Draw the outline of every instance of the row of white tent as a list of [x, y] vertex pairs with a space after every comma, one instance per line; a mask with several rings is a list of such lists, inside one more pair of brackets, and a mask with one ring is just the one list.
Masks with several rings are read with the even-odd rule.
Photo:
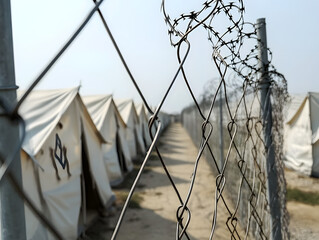
[[[283, 118], [283, 130], [284, 134], [283, 143], [283, 158], [286, 167], [307, 176], [319, 177], [319, 92], [309, 92], [305, 94], [290, 94], [289, 99], [284, 107]], [[228, 107], [233, 114], [237, 111], [237, 119], [244, 118], [248, 108], [250, 117], [254, 116], [258, 118], [261, 110], [259, 101], [254, 94], [249, 94], [245, 96], [245, 100], [237, 107], [238, 102], [236, 99], [238, 95], [234, 94], [232, 96], [235, 100], [228, 97]], [[194, 122], [201, 121], [200, 117], [197, 113], [197, 111], [192, 111], [193, 106], [190, 107], [183, 110], [182, 115], [183, 123], [193, 138], [199, 142], [202, 136], [198, 134], [199, 130], [194, 126]], [[216, 122], [220, 123], [219, 106], [219, 102], [214, 109], [213, 107], [213, 113], [210, 118], [210, 122]], [[224, 114], [222, 117], [224, 124], [230, 122], [228, 114]], [[211, 138], [212, 139], [218, 139], [219, 135], [214, 135], [214, 131]], [[204, 115], [206, 116], [207, 109], [203, 108]], [[217, 142], [214, 146], [218, 146], [218, 141]], [[241, 106], [245, 104], [245, 109]], [[238, 93], [239, 97], [241, 94], [239, 91]], [[225, 104], [223, 108], [226, 109]], [[223, 104], [225, 103], [223, 98]]]
[[288, 104], [285, 109], [284, 139], [284, 149], [285, 165], [290, 168], [308, 176], [319, 177], [319, 93], [311, 92], [305, 94], [296, 94], [292, 95]]
[[[36, 206], [52, 223], [65, 239], [76, 239], [87, 225], [92, 214], [96, 215], [99, 210], [108, 208], [115, 200], [111, 187], [121, 182], [125, 173], [131, 171], [133, 167], [132, 160], [139, 154], [144, 154], [152, 142], [148, 129], [148, 115], [142, 103], [136, 107], [132, 100], [114, 101], [111, 95], [104, 95], [83, 97], [79, 96], [79, 88], [60, 90], [45, 90], [33, 91], [22, 105], [19, 111], [26, 123], [25, 137], [21, 152], [21, 159], [23, 182], [23, 188], [32, 198]], [[25, 212], [27, 235], [27, 239], [54, 239], [54, 237], [26, 205]], [[161, 114], [162, 123], [168, 124], [168, 115]], [[20, 91], [18, 97], [24, 92]]]

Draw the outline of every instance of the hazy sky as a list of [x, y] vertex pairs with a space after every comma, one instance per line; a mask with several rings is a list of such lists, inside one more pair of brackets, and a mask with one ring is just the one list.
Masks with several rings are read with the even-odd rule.
[[[131, 70], [147, 100], [151, 105], [156, 106], [163, 96], [177, 69], [176, 49], [171, 47], [167, 33], [167, 28], [160, 10], [161, 0], [105, 0], [101, 7], [102, 11], [111, 30]], [[266, 17], [267, 27], [268, 47], [273, 51], [273, 63], [279, 72], [283, 73], [288, 81], [288, 90], [292, 93], [300, 93], [310, 91], [319, 91], [319, 85], [317, 69], [319, 69], [319, 46], [318, 42], [319, 34], [319, 16], [317, 12], [319, 8], [319, 0], [300, 1], [294, 0], [245, 0], [245, 21], [256, 22], [257, 18]], [[79, 25], [94, 5], [91, 0], [11, 0], [12, 11], [16, 80], [21, 89], [27, 88], [54, 55], [58, 51]], [[92, 94], [113, 94], [115, 98], [132, 98], [139, 103], [140, 98], [122, 64], [100, 20], [99, 15], [95, 15], [77, 39], [41, 82], [38, 88], [60, 88], [73, 87], [82, 84], [81, 93], [85, 95]], [[200, 96], [206, 83], [217, 76], [211, 57], [211, 47], [207, 40], [207, 32], [198, 29], [189, 39], [192, 45], [191, 52], [185, 66], [192, 87], [196, 96]], [[191, 99], [181, 78], [179, 78], [172, 90], [163, 109], [170, 112], [178, 111], [191, 103]], [[178, 16], [182, 13], [201, 8], [202, 1], [194, 0], [166, 0], [167, 10], [173, 18]]]

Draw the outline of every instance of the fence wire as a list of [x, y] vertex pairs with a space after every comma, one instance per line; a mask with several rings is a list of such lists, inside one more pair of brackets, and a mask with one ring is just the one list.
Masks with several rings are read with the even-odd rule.
[[[279, 187], [276, 197], [280, 202], [281, 219], [271, 219], [270, 208], [270, 202], [274, 200], [268, 198], [268, 190], [266, 160], [267, 150], [263, 134], [264, 123], [261, 115], [263, 103], [260, 102], [259, 90], [260, 86], [260, 70], [258, 52], [256, 42], [260, 41], [257, 36], [256, 25], [244, 21], [244, 4], [242, 0], [232, 1], [213, 0], [203, 2], [202, 9], [183, 14], [177, 18], [171, 19], [165, 4], [165, 0], [162, 1], [162, 9], [172, 47], [176, 47], [179, 66], [155, 112], [150, 108], [122, 55], [99, 8], [103, 1], [93, 0], [94, 6], [80, 26], [42, 72], [34, 81], [12, 110], [5, 101], [1, 100], [0, 104], [4, 112], [2, 115], [20, 127], [22, 134], [15, 152], [8, 157], [1, 153], [0, 181], [5, 176], [9, 177], [18, 193], [39, 219], [57, 239], [63, 239], [62, 235], [32, 201], [28, 195], [16, 181], [9, 167], [16, 155], [20, 153], [21, 146], [24, 139], [25, 127], [24, 121], [19, 114], [19, 109], [25, 100], [46, 74], [87, 25], [94, 14], [98, 13], [118, 53], [125, 68], [151, 116], [149, 122], [149, 131], [153, 141], [146, 155], [128, 196], [111, 239], [116, 239], [128, 205], [152, 151], [156, 151], [165, 172], [178, 198], [180, 205], [176, 210], [176, 239], [190, 239], [187, 231], [191, 218], [191, 212], [197, 210], [188, 208], [189, 202], [196, 179], [197, 168], [203, 155], [211, 162], [212, 168], [216, 175], [216, 192], [214, 201], [215, 207], [212, 224], [211, 234], [206, 238], [213, 239], [218, 219], [218, 212], [219, 208], [225, 208], [228, 213], [228, 219], [225, 223], [231, 235], [231, 239], [269, 239], [274, 228], [280, 223], [281, 228], [276, 231], [281, 231], [283, 239], [289, 239], [288, 220], [285, 196], [286, 186], [283, 169], [282, 154], [282, 110], [287, 94], [286, 79], [269, 63], [267, 67], [271, 85], [269, 96], [272, 106], [272, 111], [268, 113], [273, 116], [273, 125], [271, 132], [275, 154], [275, 165], [271, 166], [278, 174], [277, 182]], [[194, 169], [187, 196], [182, 198], [156, 145], [162, 126], [159, 114], [168, 94], [173, 94], [171, 90], [179, 74], [182, 76], [194, 101], [194, 105], [184, 110], [182, 116], [184, 125], [189, 132], [198, 148], [198, 154], [195, 160]], [[200, 101], [195, 96], [192, 90], [191, 83], [184, 68], [184, 64], [190, 51], [191, 43], [188, 38], [197, 28], [204, 28], [208, 34], [208, 40], [211, 44], [213, 64], [219, 76], [219, 80], [211, 91]], [[241, 51], [253, 41], [255, 46], [244, 55]], [[217, 23], [219, 17], [227, 20], [228, 25], [220, 27]], [[222, 118], [224, 135], [219, 135], [219, 123]], [[225, 111], [223, 115], [219, 115], [219, 103]], [[221, 154], [219, 146], [222, 137], [224, 146]], [[226, 198], [227, 192], [230, 196], [230, 203]], [[151, 130], [156, 127], [156, 134]], [[180, 50], [185, 46], [186, 52]], [[218, 94], [223, 96], [218, 100]], [[238, 229], [244, 229], [244, 233]]]

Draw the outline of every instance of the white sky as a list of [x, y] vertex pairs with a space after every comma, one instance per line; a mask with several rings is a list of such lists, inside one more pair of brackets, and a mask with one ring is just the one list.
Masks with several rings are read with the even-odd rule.
[[[177, 69], [176, 49], [170, 46], [167, 30], [161, 10], [161, 0], [104, 0], [101, 9], [112, 32], [132, 72], [147, 100], [153, 106], [158, 105]], [[319, 91], [318, 75], [316, 71], [319, 67], [319, 47], [318, 43], [319, 31], [318, 0], [245, 0], [246, 7], [245, 20], [251, 22], [256, 22], [257, 18], [266, 17], [267, 27], [268, 47], [273, 51], [273, 63], [279, 72], [283, 73], [288, 81], [288, 90], [292, 93], [300, 93], [310, 91]], [[17, 84], [23, 89], [27, 88], [80, 24], [94, 5], [91, 0], [11, 0], [12, 9], [16, 80]], [[81, 93], [85, 95], [92, 94], [113, 94], [115, 98], [132, 98], [139, 103], [140, 98], [122, 64], [97, 14], [96, 14], [78, 38], [45, 77], [39, 86], [40, 89], [73, 87], [82, 84]], [[211, 59], [211, 48], [207, 40], [207, 35], [205, 31], [197, 30], [189, 39], [192, 45], [190, 55], [186, 63], [186, 71], [189, 77], [190, 83], [197, 98], [203, 91], [204, 85], [210, 80], [218, 76]], [[178, 111], [191, 103], [191, 99], [181, 78], [179, 78], [163, 107], [165, 111], [172, 112]], [[196, 9], [200, 8], [203, 1], [193, 0], [166, 0], [167, 10], [172, 18]]]

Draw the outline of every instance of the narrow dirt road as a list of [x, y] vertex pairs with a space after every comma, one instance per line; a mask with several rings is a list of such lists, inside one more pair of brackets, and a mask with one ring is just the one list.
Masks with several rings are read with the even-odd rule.
[[[133, 240], [146, 239], [158, 240], [161, 239], [175, 239], [176, 223], [176, 209], [180, 206], [180, 202], [169, 181], [155, 153], [154, 153], [149, 160], [136, 190], [134, 204], [130, 206], [126, 214], [117, 239], [122, 240], [135, 239]], [[183, 201], [187, 194], [194, 167], [197, 151], [189, 136], [183, 127], [179, 124], [172, 124], [163, 134], [160, 139], [158, 146], [170, 173], [180, 193]], [[191, 239], [205, 240], [209, 239], [214, 209], [215, 182], [215, 178], [206, 160], [202, 158], [199, 165], [196, 179], [196, 183], [188, 206], [191, 211], [191, 220], [187, 232]], [[288, 202], [288, 208], [290, 215], [290, 220], [291, 239], [317, 239], [319, 226], [317, 220], [319, 207], [307, 205], [295, 202]], [[110, 239], [118, 218], [123, 203], [138, 170], [141, 160], [135, 165], [135, 171], [127, 176], [124, 184], [114, 191], [118, 199], [115, 212], [112, 216], [100, 218], [89, 232], [85, 240], [95, 240]], [[213, 239], [231, 239], [231, 235], [225, 224], [228, 215], [223, 205], [218, 207], [218, 221], [216, 230]], [[306, 186], [312, 190], [317, 190], [317, 179], [299, 179], [294, 172], [287, 172], [287, 178], [288, 186], [298, 186], [303, 183], [302, 189], [307, 189]], [[310, 185], [304, 181], [316, 181]], [[187, 214], [183, 216], [187, 219]], [[241, 231], [238, 225], [237, 229]]]
[[[175, 239], [176, 223], [176, 211], [180, 204], [179, 200], [164, 171], [158, 159], [155, 158], [150, 161], [151, 171], [145, 174], [141, 181], [142, 186], [144, 186], [143, 195], [142, 208], [152, 212], [154, 222], [152, 224], [151, 219], [146, 219], [142, 214], [139, 221], [144, 222], [147, 227], [142, 231], [136, 230], [137, 237], [141, 233], [154, 239]], [[159, 148], [169, 171], [183, 200], [186, 198], [188, 192], [193, 171], [194, 171], [194, 162], [197, 155], [197, 151], [185, 129], [179, 124], [172, 124], [164, 134], [160, 140], [160, 144]], [[199, 165], [196, 177], [196, 182], [188, 206], [191, 212], [191, 220], [187, 231], [192, 239], [208, 239], [210, 235], [214, 209], [215, 183], [215, 179], [209, 166], [203, 157]], [[230, 239], [230, 232], [226, 230], [226, 226], [218, 226], [216, 233], [215, 232], [216, 239]], [[226, 213], [222, 210], [218, 212], [218, 218], [223, 219], [225, 224], [227, 217]], [[187, 219], [187, 213], [183, 216]]]
[[[176, 225], [176, 211], [180, 204], [179, 200], [164, 171], [160, 162], [154, 153], [150, 159], [138, 185], [136, 193], [141, 200], [138, 208], [129, 208], [127, 212], [119, 233], [117, 239], [121, 240], [134, 239], [150, 239], [154, 240], [165, 239], [175, 239]], [[180, 124], [172, 124], [163, 134], [160, 139], [159, 148], [169, 171], [183, 200], [184, 200], [188, 192], [191, 178], [194, 168], [194, 162], [196, 158], [197, 151], [186, 131]], [[192, 239], [207, 239], [210, 237], [214, 208], [215, 184], [215, 179], [208, 164], [205, 159], [201, 159], [198, 169], [195, 185], [188, 206], [191, 211], [191, 220], [187, 230], [188, 235]], [[222, 224], [218, 224], [214, 235], [214, 239], [230, 239], [231, 235], [225, 224], [228, 216], [223, 208], [219, 208], [218, 213], [218, 218]], [[105, 226], [107, 224], [108, 231], [103, 234], [103, 239], [110, 239], [112, 230], [114, 229], [119, 213], [114, 216], [108, 217], [106, 223], [99, 223]], [[96, 235], [90, 239], [99, 239]], [[183, 217], [187, 219], [187, 213]]]

